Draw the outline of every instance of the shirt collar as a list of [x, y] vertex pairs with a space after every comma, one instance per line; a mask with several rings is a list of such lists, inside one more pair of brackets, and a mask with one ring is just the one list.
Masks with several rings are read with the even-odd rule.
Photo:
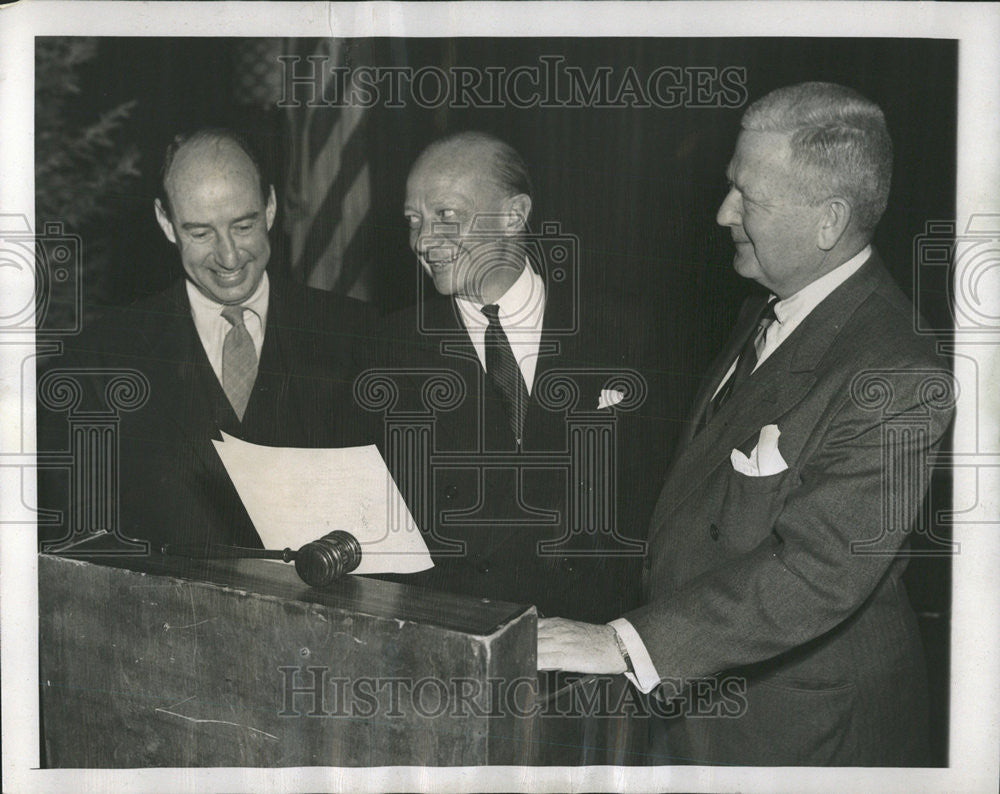
[[[263, 325], [267, 316], [269, 293], [269, 282], [267, 272], [265, 271], [255, 291], [241, 306], [255, 313]], [[207, 296], [188, 279], [185, 284], [190, 303], [193, 311], [220, 315], [225, 306]]]
[[[527, 259], [525, 266], [516, 280], [495, 303], [499, 306], [499, 316], [503, 325], [514, 327], [526, 324], [536, 317], [544, 306], [545, 292], [543, 281], [533, 270]], [[463, 297], [456, 297], [456, 303], [467, 327], [489, 325], [481, 310], [485, 304]]]
[[795, 316], [802, 317], [806, 315], [860, 268], [873, 252], [870, 244], [848, 260], [787, 298], [776, 302], [774, 309], [778, 323], [784, 323]]

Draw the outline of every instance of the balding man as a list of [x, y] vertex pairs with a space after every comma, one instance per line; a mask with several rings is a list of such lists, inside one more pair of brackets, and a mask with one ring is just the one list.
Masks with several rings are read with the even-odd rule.
[[[575, 489], [556, 455], [568, 456], [569, 440], [565, 407], [560, 407], [553, 384], [562, 382], [579, 397], [576, 410], [601, 411], [615, 423], [618, 464], [632, 463], [623, 447], [635, 423], [635, 412], [617, 410], [600, 391], [612, 372], [630, 371], [619, 349], [618, 329], [589, 327], [579, 309], [580, 263], [549, 256], [547, 245], [566, 241], [529, 233], [532, 186], [522, 157], [506, 143], [484, 132], [461, 132], [432, 143], [420, 155], [409, 173], [404, 208], [411, 247], [438, 295], [385, 321], [397, 365], [424, 372], [445, 371], [458, 378], [464, 397], [456, 407], [438, 412], [435, 427], [437, 449], [458, 456], [429, 472], [434, 484], [428, 530], [437, 567], [422, 576], [430, 584], [466, 594], [536, 604], [543, 614], [609, 615], [638, 596], [636, 577], [626, 574], [641, 558], [641, 547], [616, 535], [634, 535], [634, 514], [652, 506], [652, 493], [640, 498], [633, 478], [616, 477], [617, 493], [615, 521], [590, 532], [572, 530], [574, 520], [584, 526], [589, 518], [571, 515]], [[606, 470], [599, 481], [581, 483], [582, 488], [605, 488], [612, 472]], [[412, 397], [422, 396], [417, 383]], [[539, 455], [551, 455], [541, 466]]]
[[155, 542], [214, 543], [260, 546], [259, 538], [211, 443], [223, 432], [253, 443], [283, 446], [331, 446], [361, 442], [350, 386], [362, 363], [359, 356], [369, 322], [369, 309], [362, 303], [270, 277], [266, 270], [270, 257], [269, 233], [276, 217], [275, 190], [266, 182], [254, 152], [240, 136], [222, 129], [207, 129], [173, 139], [165, 155], [161, 196], [155, 200], [155, 217], [165, 236], [178, 249], [185, 276], [164, 292], [109, 314], [72, 344], [78, 366], [137, 369], [149, 382], [149, 399], [138, 411], [122, 413], [120, 428], [120, 534]]
[[[401, 396], [396, 409], [416, 408], [435, 394], [423, 388], [434, 373], [445, 373], [457, 387], [457, 404], [437, 408], [434, 421], [434, 449], [428, 469], [404, 471], [397, 479], [412, 507], [427, 506], [417, 517], [427, 535], [436, 567], [405, 580], [452, 592], [537, 606], [541, 614], [570, 614], [585, 620], [607, 620], [638, 602], [643, 530], [652, 509], [661, 450], [639, 445], [663, 437], [649, 427], [647, 406], [656, 398], [645, 377], [625, 355], [624, 326], [597, 327], [579, 299], [589, 282], [569, 240], [543, 225], [540, 234], [529, 233], [533, 191], [523, 159], [510, 145], [486, 133], [462, 132], [434, 142], [421, 153], [409, 173], [404, 206], [410, 245], [435, 290], [421, 305], [386, 320], [394, 367], [408, 370], [412, 388]], [[611, 763], [629, 760], [623, 732], [547, 739], [544, 748], [551, 763]], [[604, 449], [589, 463], [578, 466], [595, 449]]]
[[905, 766], [926, 763], [927, 713], [921, 642], [902, 580], [908, 540], [927, 488], [929, 459], [940, 443], [952, 413], [950, 377], [927, 340], [914, 335], [914, 309], [890, 277], [870, 243], [874, 229], [887, 203], [893, 152], [881, 109], [849, 88], [827, 83], [807, 83], [776, 90], [748, 108], [727, 174], [730, 189], [717, 215], [736, 245], [734, 269], [770, 292], [747, 302], [730, 342], [709, 372], [690, 419], [689, 430], [662, 490], [650, 529], [650, 553], [644, 575], [645, 604], [602, 626], [555, 618], [539, 623], [539, 667], [597, 673], [627, 672], [638, 687], [659, 697], [669, 742], [653, 762], [744, 765]]

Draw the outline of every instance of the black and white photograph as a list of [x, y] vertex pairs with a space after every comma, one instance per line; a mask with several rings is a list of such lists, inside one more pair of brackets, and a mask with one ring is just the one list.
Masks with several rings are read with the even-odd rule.
[[996, 791], [1000, 766], [1000, 507], [1000, 355], [1000, 8], [966, 3], [327, 3], [21, 2], [0, 7], [0, 402], [0, 609], [4, 791]]

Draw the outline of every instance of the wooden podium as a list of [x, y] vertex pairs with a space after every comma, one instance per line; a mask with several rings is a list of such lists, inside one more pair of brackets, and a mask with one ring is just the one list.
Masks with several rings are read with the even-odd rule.
[[536, 614], [533, 608], [441, 593], [352, 575], [320, 591], [301, 583], [292, 566], [268, 561], [195, 561], [169, 557], [78, 559], [39, 555], [40, 669], [44, 763], [47, 767], [106, 768], [212, 766], [233, 767], [535, 764], [535, 721], [527, 718], [536, 663]]

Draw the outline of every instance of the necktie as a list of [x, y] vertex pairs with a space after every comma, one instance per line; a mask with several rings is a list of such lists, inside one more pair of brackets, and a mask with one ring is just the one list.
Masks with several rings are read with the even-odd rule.
[[252, 339], [243, 321], [243, 306], [227, 306], [221, 312], [222, 316], [232, 325], [224, 340], [222, 356], [222, 382], [223, 388], [238, 418], [242, 421], [257, 374], [258, 364], [256, 353]]
[[499, 321], [499, 308], [496, 304], [484, 306], [481, 310], [488, 320], [488, 326], [485, 333], [485, 353], [487, 374], [501, 394], [511, 429], [519, 444], [521, 440], [527, 408], [528, 395], [525, 383], [507, 337]]
[[703, 417], [702, 424], [707, 423], [723, 406], [736, 387], [748, 378], [755, 368], [758, 361], [759, 351], [762, 346], [766, 330], [776, 319], [774, 307], [778, 298], [772, 298], [760, 311], [752, 333], [748, 337], [742, 347], [734, 370], [731, 376], [721, 387], [711, 401]]

